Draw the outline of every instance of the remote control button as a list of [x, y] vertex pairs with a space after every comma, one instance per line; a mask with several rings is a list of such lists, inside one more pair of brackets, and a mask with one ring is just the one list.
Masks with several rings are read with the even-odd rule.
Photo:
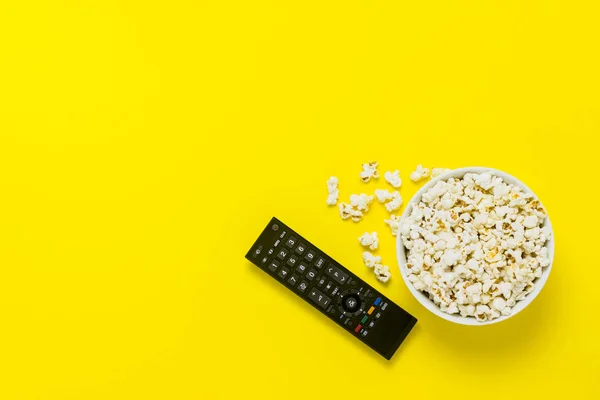
[[261, 259], [261, 264], [264, 265], [266, 265], [268, 262], [268, 257], [263, 257], [262, 261]]
[[281, 248], [277, 254], [277, 258], [281, 259], [279, 260], [284, 260], [287, 256], [289, 253], [289, 251], [284, 248]]
[[367, 321], [368, 317], [366, 314], [361, 320], [360, 323], [363, 324]]
[[355, 333], [357, 333], [362, 329], [362, 325], [360, 324], [358, 324], [354, 330]]
[[272, 230], [274, 231], [278, 231], [279, 229], [279, 225], [277, 224], [273, 224], [272, 226]]
[[369, 315], [373, 314], [372, 313], [375, 309], [373, 306], [371, 306], [367, 313]]
[[317, 287], [322, 288], [326, 281], [326, 278], [322, 277], [318, 280], [317, 285]]
[[313, 249], [307, 251], [304, 258], [310, 263], [311, 262], [315, 259], [316, 255], [316, 253]]
[[369, 331], [365, 330], [362, 332], [362, 336], [365, 337], [367, 336], [368, 332]]
[[372, 321], [368, 324], [368, 328], [371, 329], [374, 327], [375, 322], [373, 321]]
[[285, 279], [289, 273], [289, 269], [285, 267], [282, 267], [278, 274], [279, 277], [283, 279]]
[[273, 254], [274, 253], [274, 249], [272, 247], [270, 250], [269, 248], [268, 254], [269, 256]]
[[387, 308], [388, 304], [389, 303], [384, 303], [381, 307], [382, 310], [385, 310]]
[[375, 305], [373, 306], [378, 306], [380, 304], [381, 300], [381, 299], [382, 298], [378, 297], [373, 304]]
[[255, 250], [252, 256], [253, 258], [257, 258], [260, 255], [263, 248], [262, 244], [261, 246], [260, 244]]
[[300, 278], [299, 275], [295, 274], [292, 274], [288, 280], [287, 279], [287, 283], [291, 285], [291, 286], [295, 286], [298, 282]]
[[291, 255], [289, 259], [287, 260], [286, 264], [291, 267], [293, 268], [295, 267], [298, 260], [298, 257], [294, 255]]
[[283, 239], [286, 235], [287, 233], [284, 229], [284, 232], [283, 230], [279, 237], [279, 239]]
[[361, 304], [360, 298], [355, 294], [351, 294], [344, 296], [342, 300], [342, 308], [346, 311], [351, 313], [359, 309]]
[[313, 288], [309, 293], [308, 297], [322, 308], [325, 309], [330, 305], [331, 301], [331, 299], [326, 296], [318, 290]]
[[332, 292], [331, 293], [332, 296], [334, 296], [338, 293], [340, 288], [336, 286]]
[[374, 317], [375, 319], [379, 319], [381, 317], [381, 313], [379, 312], [377, 313], [376, 313]]
[[280, 245], [280, 240], [278, 240], [280, 239], [276, 240], [273, 246], [274, 247], [278, 247], [279, 243]]
[[270, 267], [268, 267], [270, 271], [275, 272], [279, 268], [280, 264], [277, 260], [273, 260], [269, 266]]
[[303, 243], [299, 243], [297, 247], [294, 249], [295, 253], [299, 255], [303, 255], [306, 250], [306, 245]]
[[332, 264], [329, 264], [326, 270], [325, 269], [325, 273], [333, 279], [340, 284], [344, 284], [348, 279], [348, 275]]
[[286, 241], [285, 243], [290, 249], [293, 248], [297, 241], [297, 238], [293, 237], [295, 236], [290, 236]]
[[324, 266], [325, 262], [325, 259], [322, 257], [318, 257], [314, 265], [316, 268], [320, 269]]
[[300, 274], [304, 274], [308, 268], [308, 265], [303, 261], [301, 262], [300, 262], [296, 269], [296, 271]]
[[349, 318], [347, 319], [346, 320], [344, 324], [349, 327], [352, 327], [353, 325], [353, 321]]
[[306, 281], [302, 281], [296, 288], [300, 293], [304, 293], [308, 287], [308, 283]]
[[329, 281], [326, 286], [325, 289], [328, 292], [331, 288], [333, 286], [333, 282], [331, 281]]
[[317, 272], [314, 269], [310, 269], [312, 270], [309, 270], [306, 276], [306, 278], [312, 281], [316, 276]]

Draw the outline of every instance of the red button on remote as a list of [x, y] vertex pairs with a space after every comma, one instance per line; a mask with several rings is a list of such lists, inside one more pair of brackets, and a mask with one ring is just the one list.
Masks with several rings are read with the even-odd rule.
[[359, 326], [358, 324], [354, 331], [357, 333], [361, 330], [362, 326], [360, 323]]

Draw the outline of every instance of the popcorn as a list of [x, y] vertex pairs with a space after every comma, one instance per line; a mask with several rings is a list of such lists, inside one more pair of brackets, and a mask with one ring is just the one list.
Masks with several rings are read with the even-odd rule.
[[350, 218], [355, 222], [357, 222], [361, 220], [363, 216], [363, 214], [361, 211], [357, 210], [349, 204], [347, 203], [343, 203], [343, 202], [339, 204], [339, 209], [341, 218], [345, 220], [346, 219]]
[[365, 247], [369, 247], [372, 250], [377, 250], [379, 241], [378, 237], [377, 232], [373, 232], [370, 234], [366, 232], [358, 239], [361, 245]]
[[352, 194], [350, 197], [350, 204], [351, 206], [356, 208], [361, 211], [365, 212], [368, 211], [369, 207], [373, 200], [373, 196], [369, 196], [365, 194], [355, 195], [357, 194]]
[[375, 196], [380, 203], [384, 203], [387, 201], [392, 199], [393, 197], [392, 193], [385, 189], [376, 189], [375, 192]]
[[433, 168], [431, 172], [431, 178], [434, 179], [443, 174], [447, 172], [450, 172], [451, 170], [447, 168]]
[[402, 181], [399, 175], [399, 172], [400, 171], [396, 170], [392, 172], [388, 171], [384, 173], [384, 178], [389, 184], [395, 188], [400, 188], [402, 183]]
[[327, 183], [328, 195], [327, 201], [327, 205], [335, 205], [337, 202], [339, 196], [338, 183], [338, 178], [333, 176], [328, 179]]
[[362, 164], [363, 171], [360, 173], [360, 177], [363, 182], [368, 182], [373, 178], [379, 178], [379, 174], [377, 170], [378, 164], [378, 162], [374, 161], [364, 164]]
[[377, 279], [382, 282], [385, 283], [391, 278], [391, 274], [388, 266], [386, 266], [378, 264], [379, 265], [375, 265], [374, 269], [374, 273], [375, 273]]
[[389, 220], [384, 220], [384, 221], [390, 228], [393, 236], [396, 236], [398, 232], [399, 224], [401, 218], [400, 217], [393, 214], [391, 214]]
[[552, 234], [551, 229], [545, 222], [547, 214], [539, 202], [520, 188], [506, 182], [501, 178], [487, 172], [480, 174], [467, 174], [461, 179], [450, 178], [445, 181], [438, 181], [422, 195], [421, 200], [398, 227], [400, 218], [394, 217], [386, 222], [395, 234], [399, 234], [407, 251], [407, 263], [408, 279], [416, 289], [425, 292], [434, 303], [444, 312], [474, 318], [480, 321], [488, 321], [511, 314], [513, 306], [534, 290], [536, 280], [550, 264], [546, 243]]
[[430, 170], [427, 168], [423, 168], [421, 164], [419, 164], [416, 168], [416, 170], [411, 173], [410, 178], [412, 181], [417, 182], [428, 177], [430, 174]]
[[365, 264], [368, 268], [372, 268], [376, 266], [377, 265], [381, 264], [381, 260], [382, 260], [381, 256], [375, 256], [371, 253], [367, 251], [365, 253], [364, 251], [362, 256]]
[[523, 219], [523, 226], [526, 228], [534, 228], [538, 226], [538, 217], [535, 215], [530, 215]]
[[359, 222], [363, 217], [365, 212], [369, 211], [369, 207], [373, 200], [373, 196], [369, 196], [365, 194], [356, 195], [355, 193], [350, 196], [350, 204], [342, 202], [343, 203], [339, 203], [339, 209], [341, 218], [345, 220], [349, 218], [355, 222]]
[[388, 202], [385, 206], [388, 212], [392, 212], [400, 208], [403, 202], [403, 201], [398, 191], [394, 191], [392, 195], [392, 200]]

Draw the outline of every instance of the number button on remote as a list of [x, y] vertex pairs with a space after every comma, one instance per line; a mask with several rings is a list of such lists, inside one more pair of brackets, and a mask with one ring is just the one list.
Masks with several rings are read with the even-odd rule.
[[277, 260], [273, 260], [269, 266], [269, 270], [273, 272], [276, 272], [280, 265], [280, 264]]
[[299, 243], [297, 247], [294, 249], [295, 253], [301, 256], [302, 255], [303, 255], [306, 250], [306, 245], [303, 243]]
[[316, 252], [313, 250], [308, 250], [306, 253], [304, 258], [310, 263], [314, 260], [316, 256]]
[[282, 267], [278, 274], [279, 277], [283, 279], [285, 279], [289, 273], [289, 269], [285, 267]]
[[290, 236], [286, 241], [285, 243], [290, 249], [293, 248], [297, 241], [297, 240], [294, 236]]
[[277, 254], [277, 258], [281, 259], [279, 260], [283, 260], [288, 256], [289, 252], [289, 251], [284, 248], [281, 248]]
[[310, 269], [312, 270], [309, 270], [306, 276], [306, 278], [312, 281], [315, 277], [316, 275], [316, 271], [314, 269]]
[[294, 255], [291, 255], [289, 259], [287, 260], [286, 264], [291, 267], [293, 268], [295, 267], [298, 260], [298, 257]]
[[295, 286], [298, 282], [300, 278], [299, 275], [293, 273], [287, 281], [288, 284], [292, 286]]
[[308, 268], [308, 265], [303, 261], [301, 262], [300, 262], [296, 269], [296, 271], [300, 274], [304, 274]]

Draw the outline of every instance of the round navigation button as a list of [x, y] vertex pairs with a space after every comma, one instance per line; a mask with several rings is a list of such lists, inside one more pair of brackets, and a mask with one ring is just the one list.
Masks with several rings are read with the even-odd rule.
[[349, 312], [353, 312], [360, 308], [361, 304], [361, 300], [360, 299], [357, 295], [353, 294], [349, 294], [349, 295], [343, 297], [342, 302], [342, 306], [345, 311]]

